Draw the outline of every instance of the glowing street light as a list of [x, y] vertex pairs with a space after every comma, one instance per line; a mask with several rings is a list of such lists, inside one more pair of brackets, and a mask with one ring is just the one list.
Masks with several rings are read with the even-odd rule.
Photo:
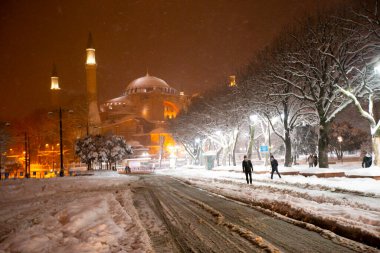
[[249, 118], [251, 122], [254, 122], [258, 120], [258, 116], [255, 114], [251, 115], [250, 114]]

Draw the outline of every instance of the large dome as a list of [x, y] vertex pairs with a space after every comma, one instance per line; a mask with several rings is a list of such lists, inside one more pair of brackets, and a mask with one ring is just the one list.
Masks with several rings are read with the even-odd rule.
[[167, 93], [176, 93], [177, 91], [169, 86], [165, 81], [159, 78], [146, 74], [146, 76], [136, 79], [130, 83], [128, 85], [126, 89], [126, 94], [151, 92], [155, 90], [156, 90]]

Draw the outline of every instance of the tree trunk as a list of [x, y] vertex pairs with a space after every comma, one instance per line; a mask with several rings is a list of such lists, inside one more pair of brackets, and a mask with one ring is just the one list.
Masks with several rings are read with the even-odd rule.
[[255, 145], [255, 149], [259, 160], [260, 162], [262, 158], [261, 155], [259, 148], [259, 146]]
[[339, 150], [335, 148], [334, 147], [334, 151], [336, 155], [338, 161], [339, 160], [341, 159], [338, 157], [340, 157], [339, 152]]
[[238, 132], [236, 133], [234, 143], [232, 152], [232, 156], [233, 166], [236, 166], [236, 149], [239, 135], [240, 131], [236, 131]]
[[248, 159], [251, 160], [252, 158], [252, 153], [254, 142], [254, 133], [255, 129], [254, 126], [250, 125], [249, 126], [249, 136], [250, 136], [247, 152]]
[[223, 147], [222, 150], [221, 155], [222, 153], [221, 157], [222, 161], [221, 162], [223, 166], [226, 166], [227, 164], [227, 160], [229, 153], [228, 147]]
[[198, 144], [196, 152], [197, 152], [196, 155], [196, 165], [202, 165], [201, 152], [202, 151], [201, 144]]
[[217, 152], [216, 157], [217, 162], [217, 166], [220, 166], [220, 155], [223, 149], [224, 148], [220, 148]]
[[[192, 163], [193, 162], [192, 164], [195, 164], [196, 164], [196, 162], [197, 158], [191, 150], [191, 148], [190, 148], [182, 142], [181, 143], [185, 150], [192, 159]], [[198, 153], [198, 149], [196, 152]]]
[[298, 145], [298, 140], [294, 143], [294, 147], [293, 152], [294, 150], [292, 162], [295, 166], [297, 164], [298, 154], [298, 149], [299, 143]]
[[322, 168], [329, 168], [328, 161], [328, 147], [329, 141], [328, 136], [330, 124], [329, 122], [324, 122], [326, 121], [321, 119], [320, 121], [319, 132], [318, 148], [319, 158], [319, 167]]
[[290, 132], [288, 119], [289, 115], [289, 111], [288, 104], [289, 99], [288, 97], [283, 100], [283, 119], [284, 135], [284, 139], [283, 139], [285, 146], [285, 161], [284, 166], [287, 167], [291, 167], [292, 163], [292, 158], [291, 156], [292, 152]]
[[373, 153], [373, 157], [372, 157], [374, 165], [378, 166], [380, 165], [379, 161], [380, 155], [380, 136], [374, 136], [372, 139], [372, 145]]
[[285, 145], [285, 162], [284, 166], [287, 167], [291, 167], [292, 163], [292, 153], [291, 140], [290, 136], [289, 131], [285, 131], [285, 137], [284, 141]]

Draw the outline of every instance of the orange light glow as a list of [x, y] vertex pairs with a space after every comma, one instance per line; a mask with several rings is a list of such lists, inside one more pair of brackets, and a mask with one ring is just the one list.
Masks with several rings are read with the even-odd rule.
[[229, 75], [229, 79], [230, 81], [229, 86], [232, 87], [236, 86], [236, 76], [235, 75], [231, 75], [230, 77]]
[[176, 147], [176, 143], [173, 138], [169, 133], [153, 133], [149, 135], [151, 136], [151, 142], [153, 146], [151, 146], [150, 151], [151, 154], [155, 154], [159, 153], [159, 148], [160, 150], [159, 143], [160, 135], [165, 137], [165, 141], [163, 145], [165, 152], [170, 153], [171, 153], [171, 149], [173, 149], [173, 147]]
[[53, 77], [55, 76], [51, 77], [51, 90], [60, 90], [59, 83], [59, 78], [57, 77]]
[[86, 63], [88, 65], [96, 65], [95, 54], [95, 49], [89, 48], [85, 50], [87, 51], [87, 56]]
[[177, 115], [179, 111], [178, 107], [173, 103], [168, 101], [164, 101], [164, 118], [167, 119], [172, 119], [176, 118]]

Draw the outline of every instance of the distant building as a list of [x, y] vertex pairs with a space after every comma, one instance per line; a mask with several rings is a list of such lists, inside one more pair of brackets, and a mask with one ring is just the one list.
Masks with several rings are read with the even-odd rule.
[[160, 148], [167, 149], [175, 143], [167, 128], [167, 121], [174, 119], [181, 110], [186, 110], [190, 102], [190, 98], [182, 92], [179, 92], [162, 79], [152, 76], [148, 73], [144, 76], [136, 79], [128, 84], [126, 88], [122, 93], [122, 96], [110, 99], [98, 106], [96, 75], [96, 68], [95, 51], [90, 33], [88, 45], [86, 51], [87, 102], [88, 110], [88, 126], [90, 134], [114, 134], [124, 136], [128, 142], [134, 146], [145, 147], [141, 150], [149, 150], [150, 155], [158, 155]]

